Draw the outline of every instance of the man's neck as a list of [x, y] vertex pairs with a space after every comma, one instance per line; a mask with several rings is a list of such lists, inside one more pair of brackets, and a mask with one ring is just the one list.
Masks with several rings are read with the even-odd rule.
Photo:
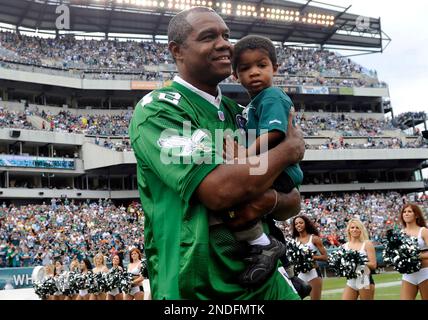
[[193, 83], [195, 82], [191, 79], [189, 79], [183, 75], [179, 75], [180, 78], [190, 84], [196, 88], [209, 94], [215, 97], [218, 95], [218, 85], [212, 86], [207, 84], [199, 83]]
[[174, 76], [174, 81], [185, 87], [200, 96], [218, 109], [220, 108], [221, 101], [222, 99], [222, 95], [221, 91], [219, 87], [218, 86], [213, 94], [204, 89], [200, 87], [202, 86], [197, 87], [187, 81], [181, 77], [180, 76], [176, 76], [175, 78]]

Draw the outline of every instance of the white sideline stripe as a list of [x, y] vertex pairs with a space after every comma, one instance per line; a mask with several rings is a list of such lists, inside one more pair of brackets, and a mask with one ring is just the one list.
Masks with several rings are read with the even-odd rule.
[[[377, 288], [384, 288], [388, 287], [399, 286], [401, 285], [401, 281], [395, 281], [393, 282], [389, 282], [377, 284], [375, 284], [376, 289]], [[333, 289], [322, 291], [322, 294], [329, 294], [342, 293], [344, 289], [345, 288], [340, 288], [342, 289]]]

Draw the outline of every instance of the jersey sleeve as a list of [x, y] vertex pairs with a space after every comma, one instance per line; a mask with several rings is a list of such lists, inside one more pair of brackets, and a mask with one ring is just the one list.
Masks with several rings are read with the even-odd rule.
[[214, 168], [223, 161], [222, 157], [215, 152], [215, 144], [209, 133], [197, 128], [184, 111], [179, 109], [179, 98], [174, 101], [164, 102], [157, 100], [152, 101], [146, 105], [138, 104], [131, 121], [130, 130], [131, 141], [138, 164], [148, 167], [164, 184], [179, 194], [183, 200], [189, 201], [197, 187]]
[[292, 105], [290, 102], [278, 96], [277, 98], [273, 97], [268, 97], [263, 100], [260, 105], [257, 111], [259, 114], [259, 126], [258, 124], [260, 130], [266, 130], [269, 132], [277, 130], [286, 134], [287, 131], [288, 119], [290, 113], [290, 109]]

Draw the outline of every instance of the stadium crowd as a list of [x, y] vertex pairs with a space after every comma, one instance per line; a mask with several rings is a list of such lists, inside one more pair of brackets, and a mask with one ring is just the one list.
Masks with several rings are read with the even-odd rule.
[[[73, 35], [67, 35], [56, 38], [45, 38], [14, 33], [15, 32], [0, 31], [0, 60], [12, 63], [17, 63], [41, 67], [48, 67], [66, 70], [83, 70], [82, 77], [95, 76], [89, 72], [96, 72], [96, 78], [105, 79], [114, 79], [118, 73], [139, 73], [146, 80], [166, 80], [170, 78], [169, 73], [147, 71], [147, 66], [154, 66], [174, 63], [165, 43], [142, 41], [120, 41], [116, 39], [103, 40], [76, 40]], [[376, 72], [366, 70], [348, 58], [345, 58], [334, 52], [325, 50], [284, 47], [277, 47], [277, 53], [280, 66], [278, 72], [280, 76], [277, 81], [290, 85], [344, 86], [371, 87], [385, 86], [385, 84], [378, 81]]]
[[49, 112], [41, 111], [42, 112], [37, 111], [35, 114], [46, 120], [49, 124], [49, 131], [61, 132], [76, 133], [97, 136], [128, 136], [128, 130], [129, 122], [132, 116], [132, 111], [125, 111], [118, 115], [109, 115], [105, 114], [93, 115], [75, 115], [68, 111], [61, 111], [55, 115]]
[[331, 138], [327, 138], [325, 142], [320, 144], [312, 144], [306, 143], [306, 150], [326, 150], [349, 149], [401, 149], [428, 148], [428, 145], [420, 134], [416, 140], [412, 141], [404, 142], [398, 138], [379, 138], [375, 139], [369, 136], [366, 143], [357, 143], [345, 141], [342, 135], [337, 139]]
[[312, 116], [308, 116], [303, 113], [296, 115], [297, 121], [306, 136], [315, 136], [319, 135], [319, 131], [328, 130], [334, 131], [344, 136], [362, 136], [360, 137], [377, 136], [382, 135], [383, 131], [388, 130], [392, 130], [396, 129], [392, 125], [391, 121], [383, 120], [378, 120], [370, 118], [359, 118], [357, 119], [349, 117], [344, 114], [327, 114], [323, 116], [316, 115]]
[[[416, 140], [403, 142], [401, 138], [389, 136], [387, 130], [396, 130], [391, 121], [368, 118], [352, 118], [343, 114], [310, 115], [303, 113], [297, 113], [296, 118], [297, 122], [301, 127], [306, 137], [326, 137], [325, 143], [308, 143], [306, 147], [310, 150], [355, 149], [388, 149], [411, 148], [427, 148], [428, 145], [418, 130]], [[0, 107], [0, 128], [36, 129], [27, 118], [28, 115], [37, 115], [45, 120], [42, 124], [42, 130], [83, 134], [94, 137], [95, 144], [117, 151], [132, 151], [128, 136], [128, 130], [129, 122], [132, 116], [132, 111], [127, 111], [114, 115], [108, 114], [86, 115], [81, 114], [77, 115], [65, 110], [61, 111], [57, 114], [38, 110], [32, 111], [27, 109], [23, 112], [19, 112]], [[368, 138], [366, 143], [353, 143], [348, 137], [359, 137]], [[329, 137], [328, 131], [333, 131], [337, 137]], [[401, 134], [408, 135], [403, 130]]]
[[[134, 247], [144, 249], [144, 214], [140, 204], [133, 201], [128, 207], [122, 205], [116, 206], [107, 200], [77, 204], [66, 199], [52, 199], [50, 204], [35, 204], [20, 206], [2, 204], [0, 208], [0, 267], [15, 267], [51, 264], [55, 259], [61, 259], [66, 266], [74, 259], [81, 260], [87, 258], [91, 259], [100, 252], [110, 259], [116, 252], [127, 262], [127, 252]], [[397, 214], [404, 202], [415, 202], [428, 209], [428, 195], [417, 198], [393, 192], [387, 193], [350, 193], [342, 195], [326, 195], [320, 194], [302, 198], [302, 213], [313, 219], [320, 230], [324, 245], [328, 247], [338, 246], [346, 241], [345, 228], [348, 220], [357, 216], [366, 226], [374, 243], [379, 245], [387, 229], [400, 227]], [[286, 236], [290, 236], [290, 221], [277, 223]]]
[[21, 112], [10, 110], [6, 108], [0, 107], [0, 128], [4, 128], [27, 129], [35, 129], [32, 125], [27, 119], [27, 115], [32, 114], [28, 112]]
[[50, 204], [45, 203], [16, 206], [12, 204], [8, 206], [4, 203], [0, 207], [0, 267], [14, 267], [52, 264], [55, 259], [61, 259], [67, 265], [74, 259], [93, 258], [99, 251], [110, 258], [115, 253], [121, 254], [122, 260], [126, 261], [127, 257], [126, 253], [133, 247], [143, 249], [144, 239], [143, 233], [144, 229], [144, 221], [143, 212], [140, 205], [134, 202], [126, 207], [122, 205], [116, 206], [107, 200], [77, 204], [66, 199], [52, 199]]

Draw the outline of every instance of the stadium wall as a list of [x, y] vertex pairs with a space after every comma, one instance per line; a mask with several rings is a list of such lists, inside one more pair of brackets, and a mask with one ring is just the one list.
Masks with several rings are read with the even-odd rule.
[[337, 150], [306, 150], [303, 161], [341, 161], [370, 160], [382, 160], [386, 161], [388, 160], [411, 159], [428, 159], [428, 149], [388, 149], [388, 152], [382, 149], [341, 149]]
[[352, 192], [369, 191], [375, 191], [398, 190], [405, 190], [424, 189], [424, 181], [416, 181], [414, 182], [402, 182], [380, 183], [359, 183], [351, 184], [353, 183], [343, 184], [328, 184], [306, 185], [302, 185], [299, 190], [303, 193], [313, 193], [336, 192], [347, 192], [354, 191]]
[[96, 145], [88, 142], [83, 144], [82, 151], [85, 170], [88, 170], [112, 166], [123, 164], [136, 164], [136, 160], [133, 152], [119, 152]]
[[[45, 145], [49, 143], [54, 144], [77, 145], [82, 145], [85, 141], [85, 136], [82, 134], [71, 134], [64, 132], [56, 132], [37, 130], [20, 129], [6, 128], [0, 128], [0, 140], [14, 141], [18, 141], [37, 142]], [[10, 133], [12, 130], [16, 131], [20, 131], [20, 136], [17, 138], [11, 138]]]

